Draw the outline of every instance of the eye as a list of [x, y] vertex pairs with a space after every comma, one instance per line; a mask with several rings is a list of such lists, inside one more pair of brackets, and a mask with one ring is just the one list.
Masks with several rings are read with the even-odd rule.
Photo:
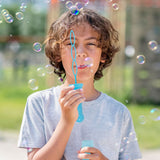
[[71, 45], [71, 43], [67, 43], [66, 45]]
[[92, 46], [96, 46], [96, 44], [94, 43], [89, 43], [86, 45]]

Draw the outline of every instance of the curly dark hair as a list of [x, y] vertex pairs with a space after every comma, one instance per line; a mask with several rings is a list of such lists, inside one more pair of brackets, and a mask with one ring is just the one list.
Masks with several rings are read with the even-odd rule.
[[82, 9], [78, 15], [74, 15], [69, 11], [65, 13], [58, 19], [52, 23], [47, 37], [45, 41], [46, 45], [45, 46], [45, 53], [46, 55], [49, 59], [50, 63], [54, 68], [54, 72], [60, 77], [63, 75], [64, 78], [66, 74], [61, 61], [60, 48], [61, 44], [67, 37], [69, 33], [70, 29], [74, 24], [78, 25], [84, 22], [89, 24], [99, 35], [99, 46], [102, 50], [101, 59], [105, 62], [100, 62], [99, 67], [97, 71], [94, 76], [94, 80], [96, 80], [100, 79], [103, 75], [102, 70], [103, 72], [103, 69], [111, 65], [113, 57], [119, 50], [119, 40], [118, 33], [114, 28], [111, 23], [108, 19], [100, 15], [89, 9]]

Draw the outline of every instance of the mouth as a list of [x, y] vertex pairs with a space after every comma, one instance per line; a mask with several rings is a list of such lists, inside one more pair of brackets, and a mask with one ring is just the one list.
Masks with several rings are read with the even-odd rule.
[[83, 69], [87, 68], [87, 65], [78, 65], [77, 68], [79, 69]]

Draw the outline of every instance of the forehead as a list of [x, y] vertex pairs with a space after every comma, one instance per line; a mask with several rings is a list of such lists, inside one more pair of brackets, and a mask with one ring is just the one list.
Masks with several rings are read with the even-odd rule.
[[[87, 23], [84, 22], [84, 23], [77, 25], [77, 24], [72, 26], [70, 29], [71, 30], [73, 30], [76, 38], [87, 37], [96, 37], [98, 40], [99, 35], [100, 34]], [[69, 37], [70, 35], [70, 30], [68, 35]]]

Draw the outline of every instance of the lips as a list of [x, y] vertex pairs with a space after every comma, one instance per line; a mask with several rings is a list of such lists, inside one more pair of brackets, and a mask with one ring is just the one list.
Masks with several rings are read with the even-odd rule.
[[87, 68], [87, 65], [78, 65], [77, 68], [79, 69], [83, 69]]

